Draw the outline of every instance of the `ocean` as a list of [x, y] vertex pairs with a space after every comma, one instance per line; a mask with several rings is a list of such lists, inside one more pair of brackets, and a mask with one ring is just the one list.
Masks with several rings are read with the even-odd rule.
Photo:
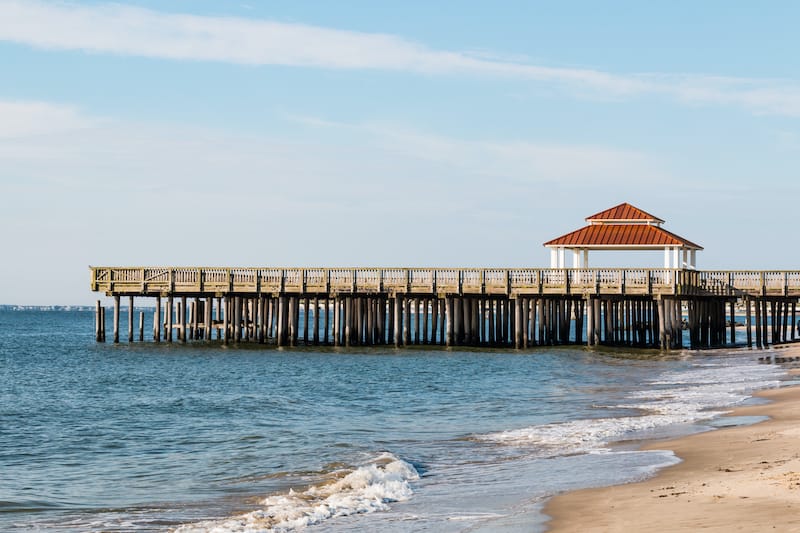
[[224, 347], [219, 344], [95, 343], [92, 311], [0, 311], [0, 530], [236, 532], [263, 531], [544, 531], [542, 505], [548, 496], [571, 489], [612, 484], [644, 477], [679, 460], [669, 451], [638, 451], [638, 441], [712, 429], [723, 423], [747, 423], [753, 420], [722, 422], [717, 417], [734, 406], [755, 402], [751, 392], [788, 383], [786, 372], [778, 365], [758, 364], [759, 351], [737, 350], [661, 353], [656, 351], [573, 347], [546, 347], [521, 350], [418, 348], [279, 348], [258, 346]]

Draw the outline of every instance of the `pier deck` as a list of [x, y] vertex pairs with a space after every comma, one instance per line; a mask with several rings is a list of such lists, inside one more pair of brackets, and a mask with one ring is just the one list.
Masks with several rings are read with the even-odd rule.
[[[800, 271], [711, 271], [633, 268], [618, 269], [450, 268], [345, 268], [91, 267], [91, 289], [115, 298], [114, 341], [119, 341], [119, 297], [129, 297], [129, 340], [133, 340], [133, 297], [157, 298], [153, 329], [154, 340], [172, 341], [174, 329], [185, 343], [188, 330], [192, 339], [210, 339], [214, 330], [223, 342], [272, 341], [279, 346], [299, 343], [344, 345], [411, 344], [481, 345], [523, 347], [546, 344], [573, 343], [618, 344], [667, 348], [681, 347], [682, 329], [689, 329], [691, 347], [718, 346], [735, 343], [735, 305], [746, 307], [747, 344], [753, 346], [753, 322], [757, 347], [795, 339], [796, 304], [800, 296]], [[105, 339], [105, 328], [98, 303], [97, 339]], [[161, 320], [161, 298], [168, 299]], [[177, 314], [172, 299], [179, 298]], [[726, 319], [726, 306], [730, 308], [730, 319]], [[143, 316], [139, 320], [142, 339]], [[211, 315], [216, 301], [216, 315]]]

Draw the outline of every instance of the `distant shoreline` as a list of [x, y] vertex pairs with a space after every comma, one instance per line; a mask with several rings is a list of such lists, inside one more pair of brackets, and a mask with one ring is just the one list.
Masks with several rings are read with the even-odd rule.
[[[22, 305], [0, 304], [0, 311], [82, 311], [92, 311], [96, 308], [91, 305]], [[152, 307], [138, 307], [137, 305], [136, 309], [152, 309]]]

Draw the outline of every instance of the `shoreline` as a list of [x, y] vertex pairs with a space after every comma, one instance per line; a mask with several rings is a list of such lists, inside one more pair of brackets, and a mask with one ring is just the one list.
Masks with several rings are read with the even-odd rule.
[[[681, 459], [680, 463], [664, 468], [645, 480], [619, 485], [577, 490], [553, 496], [545, 504], [542, 511], [547, 517], [546, 531], [617, 532], [641, 531], [662, 532], [685, 531], [760, 531], [769, 529], [800, 531], [800, 403], [800, 384], [758, 391], [752, 396], [767, 399], [769, 403], [739, 407], [720, 418], [743, 416], [768, 416], [768, 420], [750, 425], [728, 427], [666, 440], [645, 441], [640, 450], [669, 450]], [[792, 347], [792, 356], [800, 356], [800, 348]]]

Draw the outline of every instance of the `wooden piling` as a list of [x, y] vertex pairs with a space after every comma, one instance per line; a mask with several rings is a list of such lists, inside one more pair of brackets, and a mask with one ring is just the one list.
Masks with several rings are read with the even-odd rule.
[[286, 342], [285, 322], [284, 318], [287, 312], [287, 297], [279, 295], [277, 303], [276, 332], [276, 343], [278, 347], [284, 346]]
[[104, 341], [102, 333], [103, 328], [102, 325], [102, 320], [101, 301], [97, 299], [96, 303], [95, 314], [95, 334], [96, 342], [102, 342]]
[[174, 297], [170, 294], [167, 299], [167, 307], [165, 311], [166, 319], [166, 324], [165, 331], [166, 339], [168, 343], [172, 343], [173, 341], [174, 305]]
[[403, 304], [402, 317], [403, 345], [406, 346], [410, 345], [411, 339], [411, 319], [410, 312], [411, 298], [403, 296]]
[[179, 314], [180, 322], [179, 338], [182, 343], [185, 343], [187, 339], [187, 308], [186, 310], [187, 297], [183, 296], [180, 302], [180, 310]]
[[421, 314], [421, 306], [422, 308], [421, 298], [417, 297], [413, 299], [413, 303], [412, 308], [414, 316], [414, 327], [413, 342], [416, 346], [420, 344], [420, 340]]
[[789, 312], [789, 304], [788, 300], [784, 300], [783, 305], [783, 327], [782, 338], [783, 342], [787, 342], [789, 338], [788, 326], [789, 326], [788, 318]]
[[439, 344], [444, 345], [446, 341], [446, 299], [441, 297], [438, 299], [439, 331]]
[[454, 345], [455, 328], [454, 325], [454, 318], [453, 314], [454, 310], [453, 299], [450, 295], [445, 298], [446, 312], [446, 346], [450, 347]]
[[289, 331], [290, 335], [289, 344], [297, 347], [300, 333], [300, 325], [299, 321], [300, 317], [300, 298], [296, 296], [292, 296], [290, 299], [290, 321]]
[[304, 344], [309, 345], [309, 325], [310, 299], [307, 297], [305, 297], [302, 302], [303, 318], [303, 340]]
[[153, 325], [153, 338], [156, 343], [160, 343], [161, 339], [161, 309], [162, 303], [160, 294], [156, 298], [156, 305], [154, 310]]
[[100, 322], [102, 342], [106, 343], [106, 310], [104, 306], [100, 308]]
[[334, 346], [341, 346], [341, 313], [342, 303], [341, 298], [338, 294], [334, 297], [333, 322], [332, 326], [333, 334], [333, 338]]
[[314, 314], [313, 329], [312, 342], [314, 345], [318, 345], [320, 336], [319, 334], [320, 322], [320, 313], [319, 300], [318, 296], [315, 296], [313, 302], [313, 316]]
[[439, 302], [438, 298], [434, 297], [431, 304], [431, 337], [430, 344], [439, 344], [437, 337], [438, 328], [439, 324]]
[[128, 342], [131, 343], [134, 341], [134, 297], [129, 295], [128, 316]]
[[120, 296], [115, 294], [114, 299], [113, 327], [113, 343], [118, 345], [119, 341], [119, 329], [120, 307]]
[[593, 333], [595, 317], [594, 314], [594, 308], [592, 300], [589, 299], [585, 301], [586, 303], [586, 320], [587, 342], [587, 346], [594, 346], [594, 337]]
[[214, 298], [208, 297], [206, 299], [205, 314], [204, 318], [205, 326], [205, 340], [210, 341], [211, 339], [211, 332], [213, 325], [211, 318], [213, 310], [214, 304]]

